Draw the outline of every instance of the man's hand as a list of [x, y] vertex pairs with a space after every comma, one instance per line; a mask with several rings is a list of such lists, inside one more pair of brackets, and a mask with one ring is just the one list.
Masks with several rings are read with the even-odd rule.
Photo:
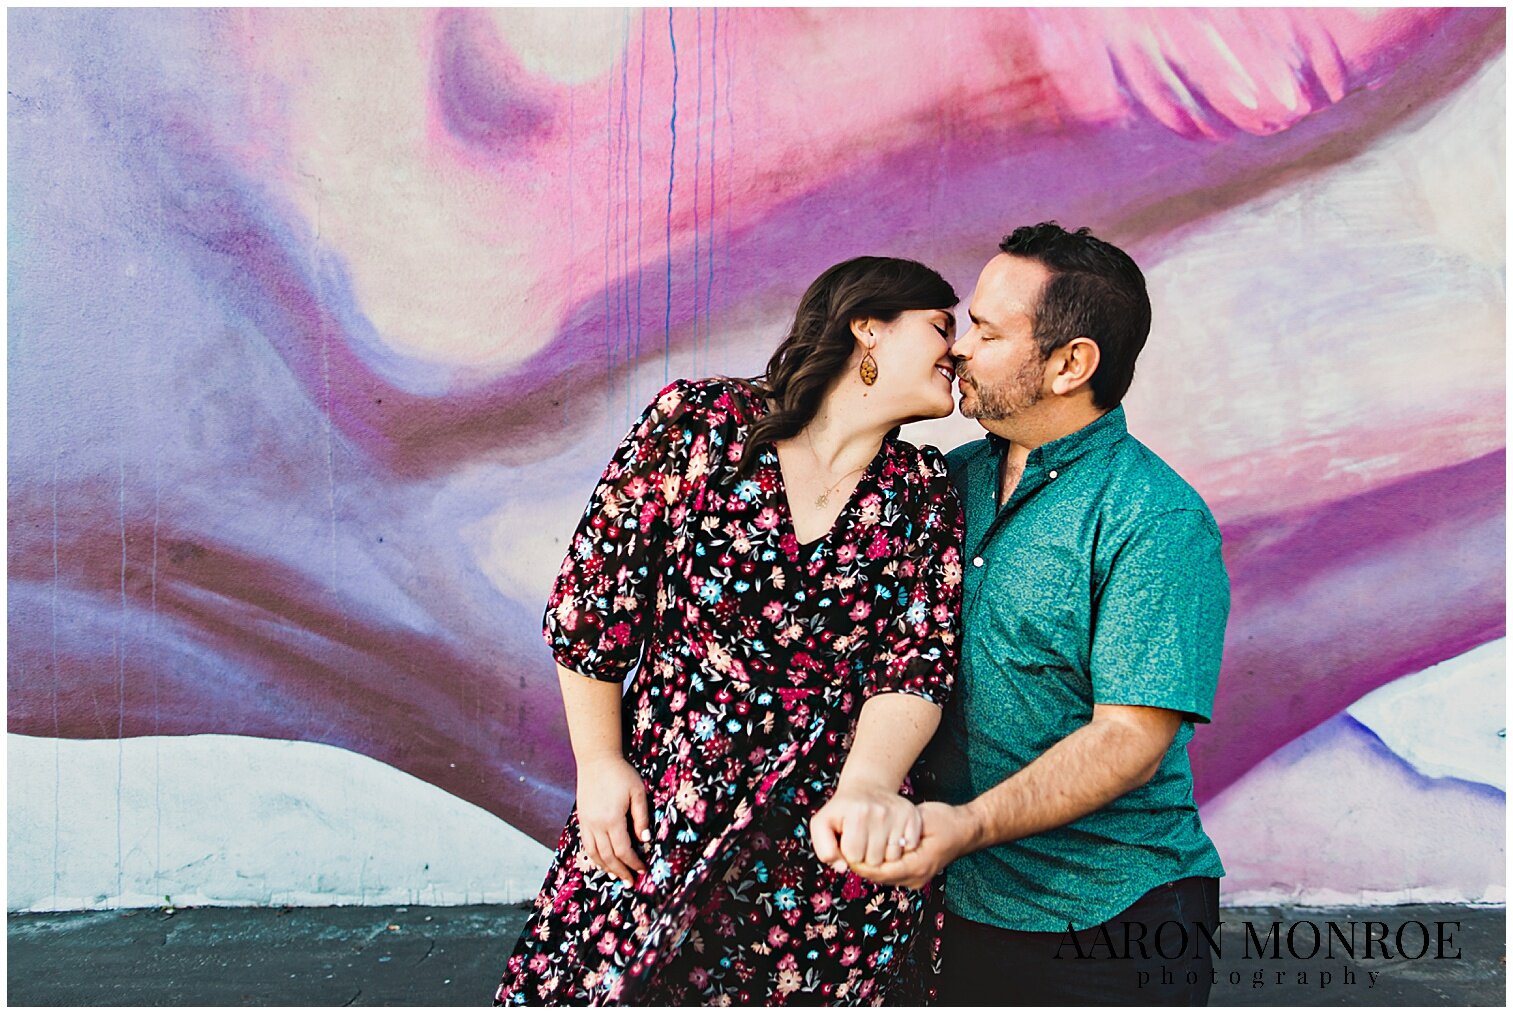
[[897, 793], [876, 784], [849, 784], [843, 779], [830, 800], [815, 814], [810, 823], [811, 838], [817, 858], [838, 870], [864, 863], [874, 865], [895, 860], [914, 847], [921, 837], [921, 820], [916, 807]]
[[650, 814], [645, 786], [637, 770], [621, 757], [606, 756], [590, 762], [579, 764], [577, 805], [582, 849], [590, 863], [629, 885], [645, 867], [632, 841], [628, 825], [633, 825], [636, 836], [642, 843], [650, 840]]
[[976, 821], [965, 808], [934, 802], [924, 802], [916, 808], [923, 826], [918, 847], [897, 859], [880, 864], [852, 864], [851, 869], [859, 875], [879, 884], [919, 889], [930, 883], [937, 874], [957, 858], [974, 850], [978, 830]]

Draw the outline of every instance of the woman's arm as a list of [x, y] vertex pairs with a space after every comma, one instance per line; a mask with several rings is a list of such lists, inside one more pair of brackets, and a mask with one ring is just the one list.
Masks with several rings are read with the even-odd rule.
[[692, 385], [680, 380], [664, 389], [643, 413], [612, 456], [574, 534], [547, 605], [542, 628], [556, 661], [577, 769], [578, 813], [584, 856], [597, 867], [629, 883], [644, 867], [626, 827], [631, 822], [642, 842], [651, 838], [646, 790], [638, 771], [624, 759], [621, 731], [622, 684], [640, 660], [654, 619], [656, 577], [679, 507], [689, 455], [705, 447], [706, 435]]
[[832, 799], [811, 819], [811, 839], [818, 858], [837, 867], [894, 860], [917, 846], [924, 832], [917, 808], [899, 794], [903, 778], [935, 732], [955, 677], [962, 574], [960, 555], [964, 523], [960, 501], [950, 481], [944, 457], [932, 449], [922, 457], [920, 474], [925, 480], [915, 539], [900, 567], [901, 587], [895, 616], [874, 665], [864, 674], [860, 688], [864, 698], [852, 744]]
[[583, 847], [591, 863], [629, 884], [645, 867], [627, 830], [627, 813], [637, 836], [643, 842], [650, 839], [650, 815], [646, 790], [638, 771], [624, 759], [621, 729], [622, 687], [617, 683], [591, 679], [558, 664], [558, 672], [577, 771], [577, 807]]
[[940, 721], [941, 707], [921, 697], [907, 693], [879, 693], [866, 701], [860, 712], [854, 738], [832, 799], [811, 818], [810, 831], [817, 858], [840, 869], [855, 863], [874, 865], [882, 861], [892, 862], [916, 846], [922, 833], [917, 807], [899, 794], [903, 779], [934, 733]]

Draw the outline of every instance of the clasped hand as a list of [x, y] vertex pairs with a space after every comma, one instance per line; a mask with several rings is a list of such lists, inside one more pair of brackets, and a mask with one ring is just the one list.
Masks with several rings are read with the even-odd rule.
[[829, 801], [810, 819], [811, 838], [817, 858], [839, 871], [862, 864], [876, 866], [897, 860], [919, 843], [922, 827], [918, 809], [895, 791], [880, 784], [848, 783], [843, 779]]
[[849, 869], [874, 883], [918, 889], [925, 886], [954, 859], [969, 850], [970, 827], [958, 808], [931, 801], [916, 806], [897, 794], [876, 786], [850, 787], [843, 785], [810, 822], [811, 837], [817, 857], [837, 870]]

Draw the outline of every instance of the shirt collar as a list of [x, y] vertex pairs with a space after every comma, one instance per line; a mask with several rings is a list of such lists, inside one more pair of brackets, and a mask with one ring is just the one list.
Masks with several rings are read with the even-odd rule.
[[[1110, 446], [1127, 435], [1127, 424], [1123, 406], [1119, 405], [1080, 429], [1041, 446], [1030, 453], [1029, 460], [1049, 468], [1063, 467], [1091, 451]], [[1007, 450], [1010, 441], [989, 432], [987, 439], [996, 452]]]

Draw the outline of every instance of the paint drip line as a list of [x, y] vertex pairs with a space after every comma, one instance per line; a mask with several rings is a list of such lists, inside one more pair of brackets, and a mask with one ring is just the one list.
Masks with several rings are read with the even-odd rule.
[[720, 10], [717, 6], [713, 11], [712, 35], [710, 50], [710, 73], [712, 90], [711, 101], [709, 179], [709, 216], [707, 252], [708, 262], [706, 272], [706, 363], [709, 357], [709, 343], [712, 343], [714, 274], [715, 268], [714, 262], [717, 215], [717, 128], [719, 117], [719, 74], [718, 59], [720, 32]]
[[566, 179], [567, 220], [569, 237], [568, 248], [569, 249], [566, 305], [573, 306], [577, 298], [578, 288], [577, 270], [578, 266], [575, 213], [575, 141], [576, 137], [575, 104], [576, 89], [569, 87], [568, 92], [568, 149]]
[[670, 330], [672, 295], [672, 215], [675, 180], [677, 129], [677, 108], [678, 68], [676, 39], [674, 28], [674, 8], [668, 7], [668, 28], [673, 70], [671, 109], [669, 124], [671, 141], [667, 201], [666, 238], [666, 297], [664, 323], [664, 385], [670, 381]]
[[622, 46], [620, 59], [621, 73], [621, 86], [619, 104], [620, 174], [620, 226], [618, 238], [620, 253], [620, 288], [622, 330], [627, 371], [625, 427], [629, 428], [632, 418], [636, 374], [639, 364], [632, 354], [632, 336], [634, 328], [631, 316], [629, 247], [630, 193], [629, 149], [630, 137], [628, 107], [629, 77], [628, 79], [631, 11], [626, 10], [623, 17]]
[[612, 435], [616, 428], [613, 422], [613, 406], [616, 399], [613, 375], [614, 355], [613, 348], [611, 298], [611, 218], [614, 206], [613, 191], [612, 142], [613, 100], [613, 76], [606, 78], [605, 133], [605, 198], [602, 247], [603, 251], [603, 279], [602, 283], [603, 305], [602, 329], [604, 336], [606, 367], [605, 405], [607, 426]]
[[697, 363], [701, 337], [700, 333], [699, 292], [701, 225], [700, 221], [701, 199], [701, 177], [703, 102], [703, 8], [695, 8], [696, 20], [696, 105], [694, 127], [693, 204], [692, 283], [691, 287], [693, 336], [691, 346], [694, 363], [693, 375], [698, 376]]
[[731, 252], [734, 192], [735, 182], [735, 120], [732, 101], [734, 74], [734, 62], [732, 58], [732, 24], [729, 19], [733, 12], [728, 16], [723, 38], [724, 50], [724, 67], [726, 78], [724, 93], [727, 130], [725, 217], [723, 260], [721, 276], [723, 305], [730, 306]]
[[644, 198], [643, 181], [644, 155], [643, 130], [643, 117], [645, 100], [646, 61], [647, 41], [646, 34], [647, 18], [646, 11], [640, 13], [641, 36], [639, 54], [639, 77], [636, 122], [636, 151], [637, 155], [636, 194], [637, 235], [636, 242], [636, 264], [635, 349], [637, 362], [640, 362], [640, 339], [645, 326], [642, 295], [645, 266], [643, 251]]
[[610, 73], [606, 78], [606, 142], [605, 149], [607, 180], [606, 225], [606, 255], [610, 265], [606, 273], [606, 304], [608, 318], [605, 322], [606, 333], [612, 335], [612, 358], [619, 358], [622, 370], [622, 389], [611, 386], [609, 396], [622, 402], [622, 425], [628, 423], [629, 405], [630, 362], [619, 354], [627, 343], [625, 334], [620, 333], [621, 315], [621, 287], [617, 284], [610, 288], [611, 277], [617, 281], [620, 273], [620, 259], [616, 246], [620, 235], [619, 220], [623, 203], [619, 188], [619, 168], [620, 140], [616, 130], [617, 124], [614, 75]]

